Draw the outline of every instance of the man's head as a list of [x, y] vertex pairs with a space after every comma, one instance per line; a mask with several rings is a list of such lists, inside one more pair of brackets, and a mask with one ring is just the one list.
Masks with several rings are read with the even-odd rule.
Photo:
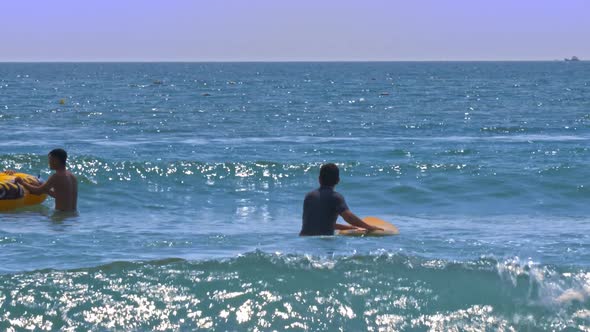
[[55, 149], [51, 151], [50, 151], [48, 155], [49, 159], [49, 165], [52, 170], [56, 170], [60, 169], [65, 168], [66, 164], [67, 157], [67, 153], [65, 150], [61, 149]]
[[323, 164], [320, 170], [319, 181], [321, 186], [334, 186], [338, 184], [340, 179], [339, 176], [339, 168], [333, 163]]

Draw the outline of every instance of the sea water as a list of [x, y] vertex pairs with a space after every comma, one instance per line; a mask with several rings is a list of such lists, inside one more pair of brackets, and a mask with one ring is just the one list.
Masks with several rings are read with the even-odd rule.
[[[48, 178], [47, 152], [61, 146], [69, 152], [68, 166], [79, 180], [79, 216], [56, 215], [52, 199], [38, 206], [0, 214], [0, 329], [75, 330], [305, 330], [384, 331], [508, 330], [529, 331], [590, 329], [590, 62], [491, 62], [401, 63], [168, 63], [0, 64], [0, 167]], [[336, 187], [356, 215], [380, 217], [397, 225], [401, 235], [383, 238], [299, 237], [303, 196], [318, 186], [319, 166], [327, 161], [339, 164], [342, 182]]]

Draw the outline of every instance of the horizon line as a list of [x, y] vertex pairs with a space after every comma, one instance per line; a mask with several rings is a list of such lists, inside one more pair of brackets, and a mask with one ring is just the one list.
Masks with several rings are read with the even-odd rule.
[[0, 60], [0, 63], [88, 63], [392, 63], [396, 62], [400, 63], [405, 62], [489, 62], [586, 62], [590, 60], [566, 61], [567, 57], [560, 59], [484, 59], [449, 60], [434, 59], [422, 60], [347, 60], [343, 59], [323, 60], [159, 60], [155, 59], [149, 60]]

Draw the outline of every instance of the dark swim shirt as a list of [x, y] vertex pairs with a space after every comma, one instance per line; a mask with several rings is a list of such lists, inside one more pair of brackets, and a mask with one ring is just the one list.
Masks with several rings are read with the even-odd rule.
[[308, 193], [304, 199], [302, 225], [300, 235], [334, 235], [334, 226], [339, 215], [349, 209], [342, 195], [334, 191], [334, 187], [321, 187]]

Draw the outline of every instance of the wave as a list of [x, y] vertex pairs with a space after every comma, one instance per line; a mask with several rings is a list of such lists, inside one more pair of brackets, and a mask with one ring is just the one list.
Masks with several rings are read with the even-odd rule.
[[[343, 180], [337, 189], [358, 204], [378, 209], [388, 209], [395, 205], [397, 213], [412, 215], [426, 211], [432, 214], [464, 213], [482, 215], [509, 213], [552, 213], [572, 215], [586, 215], [589, 210], [585, 200], [590, 190], [584, 183], [590, 174], [585, 163], [569, 159], [559, 163], [546, 163], [529, 166], [496, 165], [485, 158], [478, 159], [476, 150], [444, 150], [441, 162], [427, 162], [413, 156], [394, 156], [392, 161], [376, 160], [338, 162]], [[186, 203], [178, 199], [179, 195], [189, 195], [203, 202], [220, 202], [220, 198], [242, 199], [247, 195], [254, 200], [252, 204], [264, 204], [260, 199], [271, 196], [282, 202], [297, 200], [306, 192], [317, 186], [317, 175], [322, 162], [306, 161], [245, 161], [221, 162], [188, 160], [152, 161], [107, 159], [86, 155], [72, 157], [68, 164], [81, 183], [80, 192], [91, 201], [99, 201], [124, 207], [131, 198], [146, 202], [158, 200], [170, 208], [186, 209]], [[0, 169], [15, 169], [44, 178], [49, 177], [45, 157], [31, 154], [0, 155]], [[393, 155], [407, 154], [406, 150], [394, 150]]]
[[[68, 166], [78, 175], [87, 178], [103, 178], [124, 175], [128, 178], [165, 177], [199, 176], [208, 178], [215, 177], [219, 179], [236, 178], [295, 177], [311, 173], [317, 173], [323, 162], [284, 162], [267, 160], [227, 162], [213, 162], [189, 160], [173, 160], [169, 161], [155, 160], [150, 161], [132, 160], [112, 160], [83, 155], [68, 159]], [[422, 161], [412, 156], [410, 152], [402, 150], [393, 150], [390, 154], [402, 160], [372, 162], [346, 161], [337, 163], [346, 176], [361, 175], [365, 177], [384, 175], [399, 175], [408, 174], [413, 176], [417, 174], [430, 175], [457, 174], [491, 176], [502, 172], [483, 161], [463, 159], [454, 159], [437, 162]], [[528, 167], [511, 174], [514, 177], [540, 174], [546, 177], [576, 177], [577, 173], [586, 172], [586, 165], [567, 161], [563, 163], [540, 164], [532, 168]], [[0, 155], [0, 169], [16, 169], [34, 174], [47, 169], [46, 158], [35, 154], [15, 154], [11, 155]], [[473, 149], [450, 149], [437, 154], [455, 156], [479, 154]], [[512, 168], [507, 168], [505, 172], [513, 172]]]
[[[524, 130], [520, 130], [509, 127], [485, 127], [480, 130], [483, 135], [457, 135], [435, 136], [422, 136], [410, 135], [390, 137], [388, 132], [386, 136], [365, 137], [351, 136], [260, 136], [253, 136], [226, 138], [204, 138], [186, 137], [186, 134], [164, 138], [141, 136], [133, 136], [126, 139], [101, 138], [85, 139], [69, 138], [69, 144], [84, 146], [93, 145], [104, 147], [122, 147], [131, 146], [135, 147], [161, 145], [198, 146], [216, 145], [224, 147], [228, 146], [245, 146], [277, 144], [303, 145], [318, 144], [338, 144], [342, 145], [351, 144], [367, 144], [371, 146], [387, 145], [397, 142], [419, 142], [452, 143], [495, 142], [509, 144], [514, 143], [573, 142], [579, 142], [590, 141], [590, 136], [586, 135], [540, 134], [526, 134]], [[8, 137], [0, 142], [0, 146], [13, 147], [26, 147], [39, 145], [37, 140], [23, 140], [22, 136], [16, 131], [10, 133], [14, 138]], [[60, 145], [63, 141], [47, 139], [43, 143], [49, 145]], [[159, 133], [161, 129], [153, 129], [153, 133]], [[146, 130], [144, 134], [150, 132]]]
[[208, 261], [188, 261], [177, 259], [141, 262], [117, 262], [97, 267], [62, 271], [46, 270], [0, 276], [0, 328], [77, 329], [89, 328], [134, 330], [155, 329], [281, 330], [292, 328], [307, 330], [334, 330], [342, 328], [357, 330], [559, 330], [590, 328], [590, 272], [582, 269], [562, 269], [514, 259], [503, 261], [487, 258], [465, 262], [454, 262], [383, 253], [369, 255], [330, 257], [272, 254], [254, 252], [232, 259]]
[[[420, 161], [405, 150], [395, 150], [391, 153], [399, 159], [389, 162], [369, 160], [365, 162], [350, 161], [337, 163], [346, 180], [342, 182], [343, 187], [381, 186], [384, 190], [410, 197], [434, 196], [425, 200], [449, 195], [471, 193], [476, 195], [481, 193], [499, 197], [516, 196], [520, 193], [562, 195], [572, 198], [582, 197], [587, 194], [588, 188], [582, 185], [588, 176], [588, 170], [585, 164], [568, 161], [557, 163], [541, 164], [520, 169], [509, 168], [501, 169], [485, 160], [453, 158], [436, 163]], [[162, 183], [180, 185], [202, 183], [207, 185], [220, 184], [232, 185], [248, 183], [258, 183], [262, 185], [281, 184], [297, 184], [314, 182], [322, 162], [286, 162], [270, 161], [212, 162], [188, 160], [148, 161], [112, 160], [82, 155], [71, 158], [68, 163], [70, 168], [84, 184], [95, 185], [108, 182], [161, 184]], [[44, 177], [49, 175], [44, 157], [32, 154], [17, 154], [13, 155], [0, 155], [0, 169], [14, 169]], [[446, 150], [441, 154], [450, 156], [477, 155], [476, 150]]]

